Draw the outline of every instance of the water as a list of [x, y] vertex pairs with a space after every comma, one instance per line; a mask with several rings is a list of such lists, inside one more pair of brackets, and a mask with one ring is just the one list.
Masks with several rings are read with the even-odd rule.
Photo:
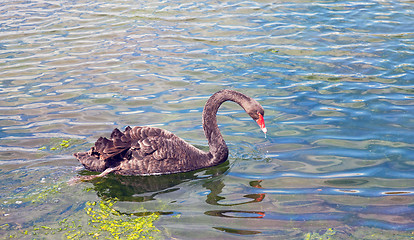
[[[410, 239], [414, 230], [414, 165], [413, 161], [414, 97], [413, 85], [414, 69], [414, 3], [409, 1], [249, 1], [58, 1], [9, 1], [0, 3], [0, 160], [1, 236], [22, 239], [42, 238], [51, 239], [81, 236], [89, 239], [88, 213], [84, 209], [114, 197], [118, 198], [112, 208], [124, 214], [114, 215], [127, 222], [129, 214], [145, 216], [155, 212], [160, 217], [152, 223], [159, 231], [153, 237], [171, 239], [300, 239], [321, 236], [337, 239]], [[201, 127], [201, 115], [204, 103], [211, 94], [223, 88], [235, 89], [255, 98], [265, 107], [267, 139], [254, 122], [235, 104], [227, 103], [221, 107], [218, 120], [231, 152], [228, 164], [192, 173], [147, 178], [114, 176], [73, 186], [65, 183], [75, 176], [88, 173], [82, 169], [71, 153], [87, 150], [99, 136], [108, 136], [114, 127], [122, 128], [128, 125], [148, 125], [162, 127], [203, 148], [207, 146]], [[77, 227], [61, 226], [72, 221]]]

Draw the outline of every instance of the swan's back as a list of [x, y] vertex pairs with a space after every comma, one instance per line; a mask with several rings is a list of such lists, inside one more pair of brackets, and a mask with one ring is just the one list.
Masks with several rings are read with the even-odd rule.
[[109, 168], [113, 168], [115, 173], [125, 175], [149, 175], [166, 174], [191, 171], [207, 166], [210, 157], [208, 153], [202, 151], [189, 144], [169, 131], [163, 129], [152, 127], [138, 127], [127, 127], [123, 133], [119, 129], [114, 129], [111, 135], [110, 139], [100, 137], [90, 151], [75, 153], [76, 157], [88, 170], [102, 172]]

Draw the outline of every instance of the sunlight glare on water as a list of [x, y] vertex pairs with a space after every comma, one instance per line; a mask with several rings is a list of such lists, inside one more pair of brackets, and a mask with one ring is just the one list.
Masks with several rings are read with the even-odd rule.
[[[136, 217], [159, 215], [152, 224], [160, 233], [148, 232], [158, 239], [303, 239], [311, 236], [364, 239], [370, 238], [409, 239], [413, 238], [414, 190], [413, 136], [414, 90], [414, 54], [413, 2], [393, 0], [373, 1], [197, 1], [79, 1], [13, 0], [0, 3], [0, 196], [0, 236], [18, 239], [49, 238], [90, 237], [93, 229], [88, 223], [93, 207], [104, 207], [107, 199], [117, 199], [109, 216], [124, 221], [124, 227]], [[234, 89], [253, 97], [264, 106], [267, 131], [265, 135], [240, 107], [231, 103], [223, 104], [218, 114], [219, 126], [230, 149], [229, 162], [211, 169], [169, 176], [141, 177], [110, 176], [94, 181], [67, 186], [67, 180], [86, 173], [71, 153], [87, 151], [100, 136], [108, 137], [113, 128], [140, 125], [156, 126], [169, 130], [203, 150], [209, 148], [200, 125], [203, 107], [210, 94], [225, 88]], [[74, 232], [65, 223], [72, 222], [79, 225]], [[100, 237], [109, 235], [102, 230]]]

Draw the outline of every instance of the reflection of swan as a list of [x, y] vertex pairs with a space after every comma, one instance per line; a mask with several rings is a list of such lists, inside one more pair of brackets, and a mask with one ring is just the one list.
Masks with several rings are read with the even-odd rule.
[[[207, 197], [206, 202], [212, 205], [229, 206], [233, 206], [251, 203], [255, 202], [259, 202], [263, 201], [265, 195], [264, 193], [256, 194], [250, 194], [244, 195], [244, 197], [252, 199], [252, 200], [245, 202], [238, 203], [226, 204], [219, 203], [219, 201], [226, 199], [225, 198], [218, 195], [221, 193], [224, 186], [224, 183], [221, 181], [215, 180], [217, 181], [212, 181], [202, 185], [211, 191], [211, 192]], [[257, 188], [262, 188], [260, 184], [262, 180], [257, 180], [259, 181], [252, 181], [250, 182], [250, 186]]]
[[[253, 200], [245, 202], [233, 204], [220, 204], [219, 201], [225, 199], [224, 197], [219, 197], [218, 194], [220, 194], [224, 185], [221, 181], [221, 187], [213, 187], [220, 185], [213, 181], [208, 186], [204, 185], [205, 187], [210, 189], [211, 193], [207, 197], [206, 202], [210, 204], [224, 206], [233, 206], [263, 201], [265, 194], [252, 194], [244, 195], [244, 197], [253, 199]], [[254, 218], [259, 219], [265, 217], [266, 215], [264, 211], [255, 211], [233, 210], [211, 210], [203, 213], [210, 216], [218, 217], [231, 218]], [[225, 232], [242, 235], [254, 235], [262, 233], [261, 231], [248, 230], [244, 229], [238, 229], [220, 226], [217, 226], [212, 228]], [[262, 180], [256, 181], [250, 181], [250, 186], [257, 188], [262, 188], [260, 184]]]
[[140, 202], [154, 200], [157, 195], [171, 192], [179, 190], [178, 185], [188, 181], [207, 178], [214, 178], [226, 172], [229, 167], [229, 163], [227, 162], [222, 164], [208, 169], [200, 177], [199, 174], [202, 170], [185, 173], [172, 174], [168, 175], [150, 176], [133, 176], [109, 175], [104, 178], [93, 178], [90, 182], [94, 184], [94, 189], [100, 197], [104, 199], [109, 198], [116, 198], [122, 201], [135, 201]]
[[90, 151], [86, 152], [80, 152], [74, 154], [87, 170], [102, 172], [101, 176], [105, 175], [110, 172], [123, 175], [151, 175], [168, 174], [186, 172], [217, 165], [227, 160], [228, 156], [228, 148], [221, 134], [217, 124], [216, 114], [222, 103], [226, 101], [233, 101], [239, 104], [247, 113], [253, 119], [257, 122], [264, 133], [266, 133], [265, 123], [263, 118], [264, 114], [264, 109], [257, 101], [241, 93], [231, 90], [223, 90], [214, 94], [210, 97], [205, 105], [202, 116], [203, 118], [203, 128], [210, 148], [209, 152], [201, 151], [170, 132], [159, 128], [151, 127], [129, 127], [123, 132], [116, 129], [112, 132], [111, 139], [104, 138], [100, 137]]

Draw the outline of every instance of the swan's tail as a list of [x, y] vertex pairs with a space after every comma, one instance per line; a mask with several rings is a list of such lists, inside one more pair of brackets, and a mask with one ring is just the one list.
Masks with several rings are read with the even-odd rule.
[[[115, 161], [116, 163], [120, 153], [124, 152], [129, 146], [131, 142], [124, 140], [125, 136], [122, 132], [117, 129], [114, 129], [111, 135], [111, 139], [101, 137], [96, 141], [94, 146], [87, 152], [80, 152], [73, 154], [85, 168], [91, 171], [95, 171], [102, 172], [107, 168], [116, 166]], [[126, 130], [127, 131], [131, 130], [129, 126]]]
[[105, 160], [102, 160], [97, 157], [97, 156], [92, 154], [92, 148], [90, 151], [86, 152], [79, 152], [74, 154], [74, 155], [85, 168], [91, 171], [96, 171], [100, 172], [104, 171], [106, 167], [106, 163]]

